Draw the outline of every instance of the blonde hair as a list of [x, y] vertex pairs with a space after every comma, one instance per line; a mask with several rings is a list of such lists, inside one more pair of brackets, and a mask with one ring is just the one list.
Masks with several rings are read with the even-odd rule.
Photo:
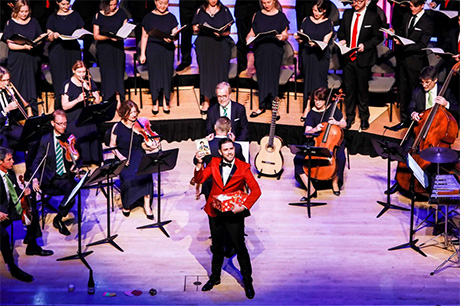
[[17, 0], [14, 5], [13, 9], [12, 10], [12, 18], [17, 18], [20, 10], [23, 6], [27, 6], [29, 9], [29, 16], [31, 15], [31, 11], [29, 3], [27, 0]]

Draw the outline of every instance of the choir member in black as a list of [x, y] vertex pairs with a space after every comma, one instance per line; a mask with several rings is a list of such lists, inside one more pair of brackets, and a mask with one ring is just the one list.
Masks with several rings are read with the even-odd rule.
[[99, 103], [100, 99], [96, 85], [93, 80], [89, 77], [89, 73], [83, 61], [79, 60], [75, 62], [72, 68], [73, 76], [65, 81], [61, 89], [62, 108], [66, 111], [68, 123], [67, 130], [71, 133], [76, 136], [78, 145], [81, 151], [80, 157], [82, 164], [100, 164], [102, 160], [102, 150], [97, 127], [94, 123], [81, 126], [76, 125], [78, 119], [84, 107], [94, 103]]
[[256, 12], [260, 10], [260, 6], [258, 1], [250, 0], [236, 0], [234, 9], [235, 21], [237, 29], [238, 34], [237, 51], [238, 74], [243, 71], [247, 69], [248, 60], [247, 59], [247, 55], [249, 52], [249, 47], [246, 43], [246, 38], [250, 31], [253, 17]]
[[[329, 67], [329, 61], [330, 55], [328, 46], [323, 49], [313, 42], [306, 42], [297, 33], [293, 36], [303, 45], [301, 58], [304, 78], [304, 112], [301, 118], [302, 123], [304, 121], [308, 110], [306, 107], [307, 100], [312, 91], [320, 87], [327, 87], [327, 78]], [[333, 33], [333, 24], [327, 17], [329, 14], [330, 2], [323, 0], [318, 0], [312, 8], [312, 12], [311, 16], [307, 16], [299, 27], [299, 31], [305, 33], [313, 40], [318, 40], [323, 42], [328, 45], [331, 38]]]
[[3, 137], [2, 146], [8, 146], [8, 147], [18, 151], [26, 151], [25, 158], [26, 168], [25, 179], [29, 179], [31, 174], [30, 172], [38, 147], [39, 142], [37, 140], [26, 143], [21, 138], [23, 130], [23, 122], [26, 118], [23, 114], [30, 115], [30, 108], [25, 108], [19, 96], [16, 94], [11, 86], [10, 79], [10, 72], [5, 68], [0, 66], [0, 133]]
[[[304, 124], [305, 128], [305, 133], [321, 133], [326, 128], [325, 123], [336, 125], [342, 129], [346, 127], [346, 122], [339, 108], [336, 108], [335, 113], [331, 114], [330, 104], [326, 107], [326, 102], [328, 95], [328, 90], [325, 88], [319, 88], [313, 92], [309, 99], [311, 109], [308, 114]], [[337, 172], [332, 181], [332, 190], [334, 195], [340, 196], [340, 188], [343, 184], [343, 174], [346, 160], [344, 151], [345, 147], [345, 141], [343, 141], [339, 148], [337, 148], [336, 154]], [[308, 185], [308, 178], [303, 166], [305, 166], [305, 155], [297, 154], [294, 159], [295, 169], [295, 175], [296, 179], [301, 185], [306, 186]], [[314, 180], [311, 180], [310, 198], [314, 198], [318, 196], [314, 185], [318, 182]], [[312, 138], [307, 136], [307, 143], [311, 145], [315, 144]], [[307, 201], [308, 193], [306, 193], [306, 196], [302, 197], [300, 201]]]
[[27, 0], [17, 0], [13, 9], [12, 18], [7, 21], [4, 31], [2, 39], [6, 40], [9, 49], [7, 67], [11, 74], [11, 80], [25, 100], [30, 104], [35, 114], [38, 114], [37, 104], [37, 76], [40, 66], [40, 56], [41, 48], [27, 44], [21, 45], [9, 39], [15, 34], [19, 34], [31, 40], [33, 40], [42, 35], [44, 35], [37, 20], [30, 16], [30, 9]]
[[147, 61], [148, 67], [149, 83], [153, 106], [151, 111], [155, 116], [159, 111], [159, 106], [163, 106], [163, 113], [170, 114], [170, 105], [171, 87], [174, 70], [174, 54], [175, 46], [173, 42], [170, 38], [161, 38], [147, 35], [151, 30], [156, 29], [164, 33], [175, 34], [178, 29], [178, 23], [176, 17], [168, 11], [169, 0], [155, 0], [155, 4], [156, 8], [145, 16], [142, 22], [142, 35], [140, 47], [140, 55], [139, 60], [142, 65]]
[[407, 108], [410, 102], [412, 92], [417, 87], [419, 80], [419, 76], [422, 68], [428, 65], [427, 53], [422, 49], [427, 47], [433, 34], [433, 23], [430, 17], [425, 13], [424, 8], [425, 0], [411, 0], [409, 6], [411, 13], [405, 15], [399, 28], [394, 28], [395, 34], [409, 39], [415, 42], [415, 44], [404, 45], [395, 38], [395, 55], [397, 63], [398, 100], [400, 104], [400, 114], [401, 122], [392, 128], [397, 130], [409, 125], [409, 118], [407, 112]]
[[181, 59], [181, 63], [176, 67], [176, 71], [181, 71], [185, 69], [191, 65], [192, 61], [191, 50], [192, 52], [192, 36], [193, 32], [192, 21], [195, 15], [197, 8], [205, 1], [201, 0], [179, 0], [179, 4], [180, 22], [182, 26], [187, 25], [181, 32], [180, 46], [182, 58]]
[[[19, 188], [15, 172], [13, 170], [13, 151], [7, 148], [0, 147], [0, 174], [1, 178], [0, 183], [0, 250], [6, 264], [8, 265], [11, 275], [19, 280], [29, 282], [33, 280], [33, 276], [23, 271], [15, 264], [9, 235], [6, 228], [15, 220], [21, 219], [22, 209], [21, 204], [18, 199], [22, 192], [21, 188]], [[31, 223], [27, 226], [26, 243], [27, 241], [26, 255], [51, 256], [53, 251], [43, 249], [37, 244], [36, 239], [42, 235], [40, 230], [38, 213], [35, 207], [31, 207], [32, 211], [32, 218]], [[26, 188], [23, 193], [24, 197], [29, 197], [30, 193], [30, 189]]]
[[137, 120], [147, 119], [145, 118], [138, 118], [139, 110], [137, 104], [130, 100], [121, 103], [117, 111], [122, 120], [113, 126], [111, 133], [110, 147], [116, 147], [114, 154], [120, 160], [127, 160], [126, 166], [120, 174], [121, 194], [122, 203], [123, 207], [122, 212], [124, 216], [129, 217], [132, 206], [138, 201], [142, 200], [145, 213], [148, 219], [153, 219], [153, 214], [151, 206], [153, 199], [153, 179], [151, 174], [145, 175], [136, 175], [140, 162], [144, 154], [151, 153], [158, 148], [159, 142], [155, 140], [151, 143], [147, 143], [142, 135]]
[[206, 114], [209, 107], [210, 99], [215, 98], [215, 89], [217, 84], [221, 82], [228, 82], [228, 73], [232, 47], [235, 45], [233, 41], [229, 36], [230, 32], [230, 27], [221, 34], [203, 29], [201, 31], [199, 25], [206, 23], [215, 28], [221, 28], [234, 20], [228, 8], [221, 4], [220, 0], [207, 0], [198, 10], [192, 21], [194, 32], [198, 32], [198, 36], [195, 42], [196, 51], [200, 74], [200, 90], [201, 94], [204, 98], [204, 102], [201, 110], [202, 114]]
[[55, 109], [61, 108], [60, 97], [60, 92], [64, 81], [71, 77], [72, 66], [77, 60], [81, 60], [81, 53], [80, 46], [77, 40], [64, 40], [60, 39], [60, 34], [66, 35], [70, 35], [77, 29], [83, 28], [84, 22], [78, 13], [70, 9], [70, 0], [57, 0], [58, 9], [57, 12], [49, 17], [47, 23], [46, 27], [48, 34], [48, 38], [51, 42], [49, 49], [49, 62], [55, 96]]
[[271, 36], [254, 40], [254, 47], [255, 65], [258, 83], [259, 109], [251, 113], [250, 117], [254, 118], [265, 112], [266, 109], [271, 109], [272, 99], [278, 96], [280, 70], [284, 51], [284, 43], [288, 38], [288, 30], [289, 22], [282, 10], [282, 8], [278, 0], [260, 0], [261, 10], [254, 15], [251, 31], [248, 35], [247, 39], [254, 37], [259, 33], [274, 30], [278, 33], [275, 37]]
[[[67, 118], [65, 112], [59, 109], [54, 111], [52, 115], [53, 117], [51, 123], [53, 130], [51, 133], [44, 135], [41, 139], [37, 155], [33, 164], [33, 169], [35, 173], [32, 186], [35, 192], [40, 192], [42, 191], [46, 194], [63, 194], [64, 196], [59, 206], [59, 210], [53, 221], [53, 226], [63, 235], [70, 236], [70, 232], [62, 220], [68, 213], [75, 203], [74, 199], [65, 205], [72, 191], [76, 185], [74, 178], [75, 174], [78, 170], [80, 163], [78, 154], [72, 154], [80, 151], [74, 146], [71, 147], [62, 143], [71, 143], [72, 135], [66, 132], [67, 122]], [[68, 154], [70, 161], [66, 158], [66, 151], [69, 150]], [[45, 161], [41, 164], [43, 158]]]
[[101, 5], [101, 10], [95, 16], [93, 23], [93, 28], [94, 38], [97, 42], [97, 54], [101, 75], [101, 88], [102, 96], [104, 100], [110, 100], [115, 97], [123, 102], [125, 94], [124, 84], [125, 64], [124, 41], [109, 37], [103, 35], [102, 31], [115, 33], [127, 22], [128, 18], [124, 10], [119, 8], [117, 0], [102, 0]]

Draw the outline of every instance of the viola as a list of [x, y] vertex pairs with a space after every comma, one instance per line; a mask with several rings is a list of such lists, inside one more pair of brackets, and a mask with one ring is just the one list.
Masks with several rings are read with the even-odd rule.
[[148, 147], [157, 147], [159, 144], [159, 135], [155, 132], [152, 131], [150, 123], [148, 119], [144, 117], [141, 117], [137, 119], [136, 120], [133, 127], [135, 132], [141, 135], [144, 139], [144, 141]]
[[[23, 225], [27, 226], [31, 224], [32, 220], [32, 211], [31, 209], [29, 196], [27, 196], [23, 194], [20, 200], [22, 211], [22, 215], [21, 217]], [[24, 178], [21, 174], [19, 178], [20, 183], [23, 185], [23, 189], [25, 189], [25, 185]]]
[[[313, 163], [315, 166], [311, 168], [311, 178], [318, 180], [329, 180], [335, 177], [337, 170], [336, 155], [337, 149], [342, 144], [344, 137], [343, 130], [339, 126], [326, 122], [322, 122], [323, 128], [318, 137], [315, 138], [315, 146], [326, 148], [332, 153], [332, 157], [328, 158], [322, 157], [312, 157]], [[329, 108], [331, 109], [330, 116], [333, 117], [337, 107], [338, 102], [343, 99], [344, 95], [340, 89], [339, 93], [334, 96], [334, 100]], [[308, 176], [308, 167], [304, 166], [304, 171]], [[326, 110], [323, 115], [326, 113]]]
[[66, 141], [59, 139], [58, 140], [61, 146], [64, 148], [65, 154], [64, 158], [69, 162], [71, 162], [76, 168], [76, 160], [78, 160], [80, 156], [79, 152], [77, 151], [75, 147], [76, 142], [76, 138], [72, 133], [67, 139]]

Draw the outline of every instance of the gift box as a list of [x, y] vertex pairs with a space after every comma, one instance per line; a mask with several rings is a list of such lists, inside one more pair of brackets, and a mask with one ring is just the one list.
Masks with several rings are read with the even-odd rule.
[[213, 199], [212, 206], [218, 210], [222, 212], [225, 212], [230, 211], [233, 209], [234, 205], [237, 205], [242, 206], [248, 196], [249, 195], [241, 191], [237, 191], [235, 192], [228, 193], [226, 194], [222, 194], [217, 196], [213, 196]]

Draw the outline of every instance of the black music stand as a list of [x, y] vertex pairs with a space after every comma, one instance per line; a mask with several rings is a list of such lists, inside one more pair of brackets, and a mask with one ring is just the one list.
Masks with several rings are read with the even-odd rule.
[[82, 218], [81, 195], [81, 190], [87, 178], [89, 173], [87, 172], [77, 185], [73, 190], [66, 202], [63, 206], [65, 206], [78, 195], [78, 209], [77, 207], [78, 213], [78, 247], [77, 254], [57, 259], [57, 261], [65, 261], [69, 260], [80, 259], [87, 268], [91, 270], [91, 268], [85, 258], [87, 256], [94, 252], [92, 251], [82, 252], [81, 241], [81, 226]]
[[[409, 247], [423, 256], [426, 257], [428, 256], [415, 244], [418, 242], [418, 239], [414, 239], [415, 232], [414, 227], [415, 200], [415, 192], [414, 188], [415, 182], [415, 177], [425, 189], [428, 185], [426, 176], [423, 171], [409, 153], [406, 157], [405, 158], [409, 169], [412, 172], [410, 181], [411, 203], [410, 216], [411, 214], [410, 221], [409, 240], [408, 242], [388, 249], [389, 251], [401, 249]], [[424, 178], [420, 177], [424, 174]]]
[[107, 237], [98, 241], [87, 244], [87, 247], [106, 243], [110, 244], [121, 252], [125, 252], [114, 240], [119, 234], [111, 235], [110, 228], [110, 207], [113, 200], [113, 184], [114, 186], [113, 178], [119, 175], [126, 164], [127, 160], [122, 161], [117, 161], [102, 166], [95, 170], [88, 181], [85, 184], [85, 186], [89, 186], [89, 185], [102, 182], [106, 180], [107, 191], [105, 193], [102, 186], [101, 189], [106, 197], [107, 201]]
[[104, 122], [112, 120], [114, 118], [116, 110], [117, 102], [115, 99], [110, 101], [104, 101], [98, 104], [95, 104], [84, 107], [81, 112], [76, 123], [76, 127], [92, 124], [98, 125]]
[[168, 238], [170, 237], [163, 225], [167, 224], [171, 222], [171, 220], [161, 221], [161, 172], [171, 170], [175, 167], [177, 160], [179, 148], [170, 150], [164, 151], [160, 151], [158, 152], [144, 155], [139, 165], [137, 173], [139, 175], [144, 175], [148, 174], [157, 173], [158, 179], [157, 211], [158, 217], [158, 221], [155, 223], [137, 227], [137, 229], [152, 228], [159, 228]]
[[42, 135], [46, 133], [51, 127], [49, 123], [52, 119], [52, 115], [43, 115], [39, 116], [29, 117], [25, 122], [21, 135], [20, 139], [21, 143], [26, 145], [31, 142], [36, 140], [40, 140]]
[[308, 171], [307, 178], [308, 176], [307, 196], [307, 202], [299, 202], [289, 203], [289, 205], [307, 207], [308, 217], [311, 218], [311, 207], [327, 205], [327, 202], [311, 202], [310, 195], [311, 197], [310, 189], [311, 181], [310, 176], [311, 178], [311, 168], [312, 166], [311, 159], [313, 156], [318, 157], [324, 157], [328, 158], [333, 156], [327, 148], [317, 147], [306, 145], [291, 145], [290, 147], [291, 153], [295, 154], [300, 153], [304, 154], [308, 157], [306, 163], [307, 163]]
[[[389, 142], [387, 140], [381, 141], [371, 137], [371, 142], [374, 148], [378, 155], [382, 157], [383, 159], [387, 158], [387, 191], [389, 191], [391, 186], [391, 161], [393, 160], [403, 162], [405, 161], [404, 153], [403, 148], [399, 145], [395, 143]], [[376, 217], [377, 219], [390, 209], [396, 209], [406, 211], [410, 209], [391, 204], [391, 196], [390, 192], [387, 192], [387, 201], [377, 201], [377, 203], [383, 206], [383, 208]]]

